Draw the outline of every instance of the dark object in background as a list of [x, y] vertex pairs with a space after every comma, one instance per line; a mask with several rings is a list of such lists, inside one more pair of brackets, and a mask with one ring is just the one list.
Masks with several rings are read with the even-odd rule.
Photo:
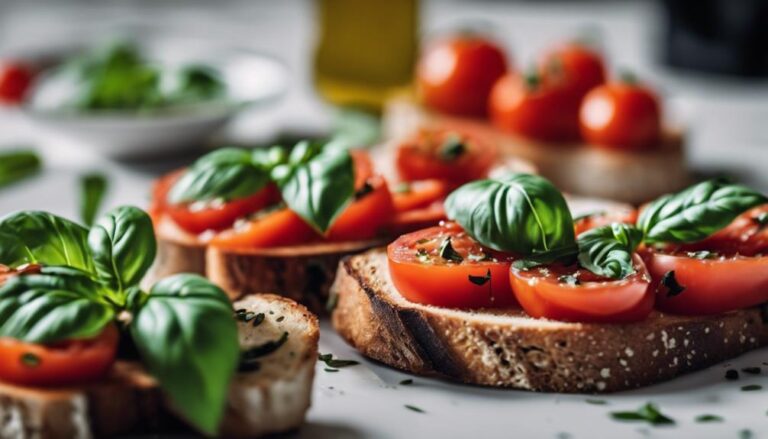
[[663, 0], [668, 19], [664, 44], [664, 62], [670, 66], [715, 73], [740, 76], [763, 77], [768, 76], [768, 1], [762, 0]]

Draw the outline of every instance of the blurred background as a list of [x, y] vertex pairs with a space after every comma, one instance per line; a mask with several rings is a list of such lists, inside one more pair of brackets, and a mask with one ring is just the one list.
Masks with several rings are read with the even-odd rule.
[[[421, 41], [469, 27], [488, 32], [502, 45], [515, 66], [531, 65], [537, 53], [559, 42], [585, 35], [605, 53], [609, 70], [630, 69], [663, 95], [665, 116], [685, 126], [688, 164], [696, 173], [736, 175], [763, 190], [768, 190], [768, 147], [768, 5], [759, 0], [727, 1], [489, 1], [391, 0], [386, 2], [354, 0], [216, 1], [185, 0], [109, 1], [56, 1], [0, 0], [0, 59], [33, 58], [75, 42], [98, 43], [120, 33], [182, 37], [189, 42], [184, 46], [170, 46], [172, 51], [195, 51], [208, 44], [213, 55], [235, 48], [273, 62], [246, 81], [255, 82], [258, 96], [231, 115], [211, 123], [213, 136], [201, 135], [181, 148], [169, 148], [167, 154], [153, 154], [152, 141], [144, 142], [146, 148], [128, 160], [113, 161], [97, 144], [125, 138], [141, 138], [150, 128], [129, 125], [119, 133], [94, 140], [66, 134], [67, 129], [83, 132], [93, 128], [86, 123], [61, 130], [61, 122], [52, 116], [13, 106], [0, 108], [0, 148], [29, 145], [40, 151], [53, 174], [68, 169], [106, 169], [118, 180], [114, 188], [125, 201], [141, 202], [149, 180], [158, 173], [189, 161], [203, 147], [228, 143], [267, 144], [281, 138], [325, 134], [335, 126], [339, 109], [351, 106], [377, 114], [386, 95], [409, 86]], [[14, 194], [3, 194], [1, 200], [12, 202], [16, 208], [41, 207]], [[49, 192], [43, 184], [26, 187], [32, 197]], [[168, 136], [182, 136], [191, 129], [177, 124]]]

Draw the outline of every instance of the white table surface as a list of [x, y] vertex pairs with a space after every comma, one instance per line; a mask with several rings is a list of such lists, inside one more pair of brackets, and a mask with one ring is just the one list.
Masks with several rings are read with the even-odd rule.
[[[311, 438], [407, 437], [442, 438], [497, 437], [589, 438], [660, 437], [738, 438], [740, 430], [750, 428], [755, 438], [768, 437], [768, 365], [768, 349], [756, 351], [731, 362], [663, 384], [605, 397], [608, 406], [586, 404], [584, 395], [539, 394], [456, 385], [437, 380], [415, 377], [413, 386], [398, 385], [407, 375], [365, 360], [344, 343], [324, 321], [320, 352], [361, 360], [363, 364], [329, 374], [320, 363], [307, 424], [296, 436]], [[700, 171], [737, 173], [764, 190], [768, 190], [768, 126], [768, 85], [764, 81], [747, 83], [670, 72], [653, 65], [653, 34], [658, 23], [652, 3], [619, 2], [521, 4], [435, 1], [426, 3], [424, 13], [426, 32], [444, 29], [466, 19], [488, 19], [494, 23], [499, 36], [514, 49], [516, 64], [523, 65], [537, 49], [590, 25], [599, 28], [614, 65], [631, 67], [663, 89], [689, 126], [690, 165]], [[262, 141], [284, 131], [323, 131], [331, 118], [329, 108], [312, 95], [307, 61], [311, 50], [312, 20], [310, 3], [297, 1], [271, 2], [134, 1], [126, 2], [29, 2], [0, 0], [0, 49], [24, 43], [41, 43], [67, 25], [117, 19], [174, 23], [175, 27], [258, 48], [281, 57], [291, 67], [293, 84], [290, 94], [273, 108], [245, 114], [221, 136], [226, 139]], [[130, 203], [146, 207], [149, 183], [158, 172], [183, 163], [185, 159], [118, 164], [99, 158], [71, 143], [32, 127], [13, 111], [0, 111], [0, 148], [23, 144], [37, 146], [46, 157], [46, 168], [40, 176], [0, 192], [0, 215], [18, 209], [44, 209], [75, 218], [77, 210], [77, 178], [83, 171], [100, 170], [112, 177], [107, 206]], [[614, 422], [607, 416], [610, 411], [635, 409], [650, 400], [678, 422], [673, 428]], [[723, 377], [725, 369], [762, 365], [763, 376], [744, 376], [740, 382], [726, 382]], [[693, 417], [710, 412], [726, 418], [724, 423], [696, 424]], [[767, 388], [757, 392], [740, 392], [740, 385], [759, 383]], [[426, 410], [421, 414], [405, 409], [407, 403]]]

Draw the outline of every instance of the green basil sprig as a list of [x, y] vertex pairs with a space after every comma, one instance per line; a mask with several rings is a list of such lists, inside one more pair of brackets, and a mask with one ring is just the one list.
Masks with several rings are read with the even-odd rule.
[[162, 280], [153, 287], [145, 303], [135, 315], [130, 328], [132, 337], [148, 369], [172, 399], [173, 403], [187, 418], [208, 434], [215, 434], [224, 411], [229, 382], [239, 362], [239, 348], [236, 325], [231, 305], [226, 295], [217, 287], [198, 275], [180, 274]]
[[137, 285], [155, 258], [156, 245], [151, 222], [147, 214], [135, 207], [123, 206], [108, 212], [89, 230], [70, 221], [45, 212], [20, 212], [0, 219], [0, 263], [14, 267], [29, 263], [42, 264], [38, 272], [25, 272], [11, 277], [0, 286], [0, 337], [10, 337], [33, 343], [47, 343], [62, 340], [94, 337], [119, 318], [128, 329], [149, 371], [154, 375], [172, 403], [187, 420], [206, 434], [215, 434], [224, 411], [229, 382], [239, 361], [237, 330], [228, 298], [223, 291], [200, 276], [184, 274], [171, 277], [158, 282], [147, 295]]
[[168, 194], [168, 201], [175, 204], [199, 201], [210, 201], [218, 199], [228, 200], [246, 197], [260, 191], [269, 181], [269, 171], [264, 168], [261, 163], [255, 162], [252, 153], [244, 149], [236, 148], [223, 148], [205, 155], [192, 165], [173, 186]]
[[631, 225], [618, 223], [596, 228], [583, 233], [579, 236], [577, 241], [579, 249], [578, 261], [585, 268], [598, 275], [616, 279], [625, 278], [635, 272], [632, 259], [632, 255], [642, 240], [642, 232], [638, 229]]
[[641, 243], [649, 244], [668, 243], [688, 243], [702, 240], [728, 225], [738, 216], [751, 208], [768, 202], [765, 196], [747, 187], [718, 180], [710, 180], [692, 186], [678, 193], [663, 196], [653, 202], [641, 213], [636, 227], [624, 224], [614, 224], [589, 231], [579, 236], [579, 263], [596, 274], [618, 279], [623, 278], [634, 272], [632, 265], [632, 254]]
[[729, 224], [739, 215], [751, 208], [768, 202], [767, 197], [745, 186], [725, 182], [721, 180], [710, 180], [692, 186], [678, 193], [664, 196], [656, 200], [643, 210], [636, 225], [643, 231], [644, 243], [687, 243], [699, 241], [722, 229]]
[[447, 215], [461, 225], [468, 234], [485, 246], [497, 250], [510, 252], [525, 258], [533, 258], [540, 263], [575, 255], [577, 251], [571, 214], [561, 193], [547, 180], [539, 176], [527, 174], [511, 174], [502, 178], [476, 181], [461, 186], [448, 197], [445, 204]]
[[75, 268], [55, 266], [42, 268], [40, 274], [29, 274], [11, 277], [0, 289], [0, 336], [13, 338], [34, 343], [42, 343], [66, 339], [88, 338], [98, 335], [106, 325], [114, 319], [115, 312], [108, 302], [103, 299], [103, 287], [86, 273]]

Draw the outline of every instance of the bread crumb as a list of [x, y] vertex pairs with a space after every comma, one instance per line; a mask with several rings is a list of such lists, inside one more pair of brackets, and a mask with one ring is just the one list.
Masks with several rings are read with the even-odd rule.
[[606, 383], [604, 382], [598, 382], [597, 385], [597, 389], [602, 391], [603, 390], [606, 388]]
[[610, 369], [608, 368], [603, 368], [602, 370], [601, 368], [600, 375], [601, 377], [606, 378], [610, 377]]
[[650, 333], [647, 337], [646, 335], [646, 340], [650, 340], [649, 341], [654, 339], [655, 337], [655, 333]]
[[630, 348], [628, 346], [625, 350], [625, 355], [626, 353], [627, 357], [632, 357], [634, 355], [634, 351]]
[[704, 333], [707, 334], [710, 332], [710, 328], [709, 327], [705, 327], [704, 329]]

